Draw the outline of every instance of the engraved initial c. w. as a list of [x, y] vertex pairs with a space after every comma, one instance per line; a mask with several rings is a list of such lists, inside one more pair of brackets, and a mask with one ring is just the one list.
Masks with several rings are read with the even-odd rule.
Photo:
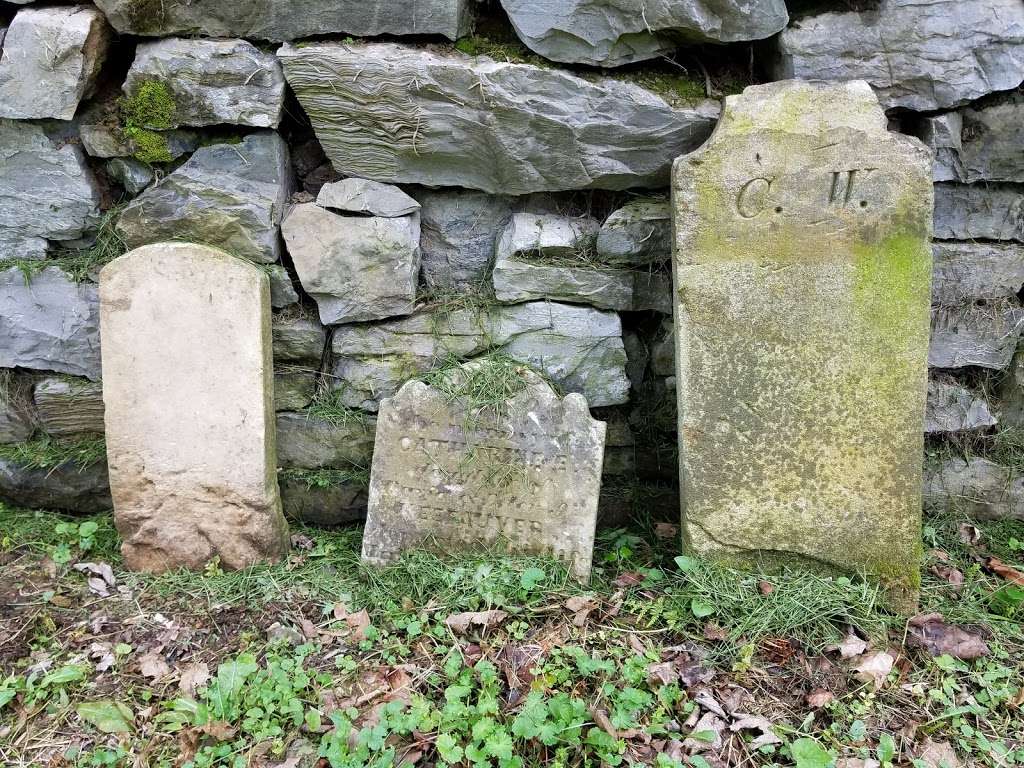
[[756, 177], [746, 182], [740, 189], [736, 198], [736, 204], [737, 212], [744, 218], [754, 218], [766, 208], [767, 197], [771, 187], [772, 180], [762, 177]]
[[855, 184], [859, 173], [866, 177], [877, 168], [865, 168], [863, 169], [853, 169], [845, 171], [833, 171], [828, 199], [828, 203], [845, 205], [850, 203], [854, 193]]

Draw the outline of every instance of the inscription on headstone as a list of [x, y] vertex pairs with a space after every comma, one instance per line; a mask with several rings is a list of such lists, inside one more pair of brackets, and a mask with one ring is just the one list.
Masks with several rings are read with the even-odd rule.
[[213, 248], [183, 243], [160, 243], [137, 248], [107, 265], [100, 273], [101, 346], [106, 440], [115, 517], [126, 565], [135, 570], [160, 571], [177, 567], [200, 568], [216, 556], [224, 567], [237, 568], [280, 557], [289, 547], [276, 479], [269, 290], [269, 280], [257, 267]]
[[929, 152], [915, 139], [887, 132], [885, 116], [867, 83], [826, 84], [792, 81], [752, 87], [727, 101], [722, 119], [712, 138], [699, 150], [676, 161], [673, 176], [677, 357], [684, 547], [729, 562], [809, 565], [822, 570], [865, 571], [883, 578], [908, 605], [918, 582], [924, 412], [931, 258], [929, 245], [932, 204]]
[[[525, 388], [496, 409], [474, 410], [463, 398], [453, 397], [421, 382], [407, 382], [395, 396], [382, 401], [378, 419], [369, 495], [368, 518], [363, 541], [363, 560], [377, 565], [395, 561], [404, 550], [420, 545], [446, 551], [503, 543], [512, 552], [552, 555], [568, 563], [577, 579], [589, 579], [606, 425], [591, 418], [584, 396], [572, 393], [561, 399], [537, 374], [521, 368]], [[472, 376], [478, 363], [470, 363], [453, 372], [452, 376]]]

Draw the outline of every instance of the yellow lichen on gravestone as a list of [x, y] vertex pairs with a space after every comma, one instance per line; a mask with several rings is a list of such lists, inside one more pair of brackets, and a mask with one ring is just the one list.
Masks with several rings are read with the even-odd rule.
[[792, 81], [748, 88], [742, 95], [728, 98], [721, 123], [705, 146], [675, 162], [673, 177], [675, 303], [684, 547], [732, 563], [796, 564], [826, 571], [865, 571], [886, 581], [898, 601], [910, 605], [919, 581], [921, 475], [931, 261], [930, 247], [932, 198], [930, 153], [915, 139], [887, 132], [885, 117], [867, 83], [826, 84]]

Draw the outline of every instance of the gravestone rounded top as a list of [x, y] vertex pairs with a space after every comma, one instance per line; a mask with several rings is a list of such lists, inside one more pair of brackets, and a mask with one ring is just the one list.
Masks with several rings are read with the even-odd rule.
[[282, 514], [276, 478], [269, 289], [269, 279], [258, 267], [215, 248], [173, 241], [142, 246], [109, 263], [100, 273], [101, 346], [106, 435], [112, 496], [126, 564], [133, 569], [158, 571], [181, 566], [201, 568], [214, 556], [226, 567], [238, 568], [280, 557], [288, 547], [287, 527]]
[[261, 282], [266, 282], [269, 292], [269, 279], [264, 271], [257, 267], [251, 262], [234, 256], [220, 249], [205, 245], [183, 242], [159, 242], [141, 246], [129, 251], [106, 265], [100, 270], [100, 283], [116, 280], [118, 274], [138, 271], [151, 272], [160, 264], [177, 263], [181, 268], [190, 262], [198, 268], [213, 270], [222, 276], [231, 275], [233, 279], [251, 281], [256, 289]]

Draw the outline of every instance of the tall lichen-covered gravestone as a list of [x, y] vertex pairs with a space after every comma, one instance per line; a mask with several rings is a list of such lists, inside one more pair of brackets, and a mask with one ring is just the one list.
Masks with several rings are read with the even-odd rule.
[[409, 548], [426, 547], [447, 551], [499, 544], [514, 552], [552, 555], [568, 563], [574, 575], [584, 581], [589, 579], [605, 438], [605, 423], [592, 419], [584, 396], [572, 393], [562, 398], [537, 374], [508, 359], [494, 358], [471, 362], [437, 376], [433, 386], [416, 380], [405, 384], [396, 395], [382, 401], [378, 418], [362, 556], [369, 564], [390, 564]]
[[102, 365], [106, 436], [112, 497], [126, 565], [136, 570], [159, 571], [177, 567], [200, 568], [216, 556], [224, 567], [237, 568], [280, 557], [288, 548], [288, 531], [281, 509], [275, 467], [269, 285], [267, 276], [253, 265], [213, 248], [183, 243], [163, 243], [139, 247], [106, 266], [100, 273]]
[[886, 118], [866, 82], [831, 84], [791, 81], [747, 88], [742, 95], [729, 97], [718, 129], [702, 148], [677, 160], [673, 171], [674, 257], [684, 548], [734, 564], [795, 565], [829, 571], [863, 571], [883, 579], [895, 602], [912, 606], [919, 580], [922, 443], [928, 341], [932, 199], [930, 154], [917, 140], [886, 131]]

